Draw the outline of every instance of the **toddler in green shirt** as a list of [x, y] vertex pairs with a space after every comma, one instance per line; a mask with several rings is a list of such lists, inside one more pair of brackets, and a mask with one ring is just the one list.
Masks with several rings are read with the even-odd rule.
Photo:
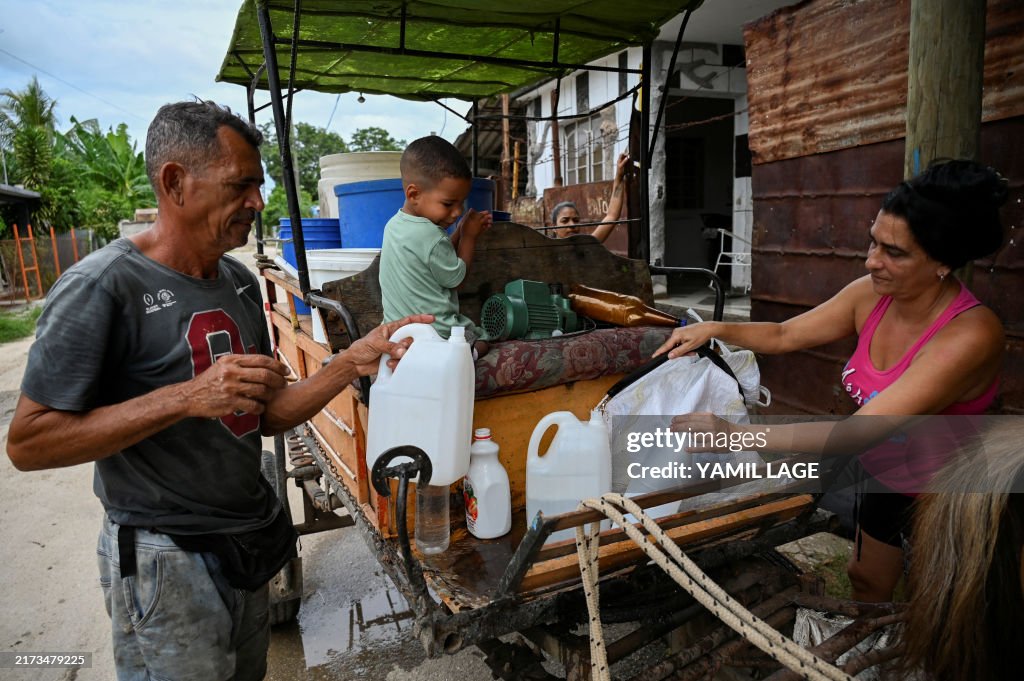
[[482, 331], [459, 311], [457, 288], [464, 280], [472, 261], [476, 238], [493, 224], [490, 211], [478, 212], [470, 208], [450, 239], [445, 231], [462, 216], [464, 203], [470, 191], [472, 176], [466, 161], [453, 145], [439, 136], [429, 136], [412, 141], [401, 156], [400, 165], [405, 201], [402, 207], [385, 225], [380, 261], [379, 276], [385, 321], [398, 320], [412, 313], [427, 313], [435, 315], [433, 326], [442, 337], [448, 338], [452, 326], [465, 326], [467, 340], [474, 345], [474, 358], [487, 352], [488, 344], [481, 340]]

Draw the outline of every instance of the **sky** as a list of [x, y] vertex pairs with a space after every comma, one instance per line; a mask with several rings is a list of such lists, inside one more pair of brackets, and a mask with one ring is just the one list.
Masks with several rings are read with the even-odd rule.
[[[195, 96], [214, 100], [246, 115], [245, 89], [239, 85], [215, 82], [230, 39], [241, 0], [0, 0], [0, 89], [22, 90], [35, 74], [46, 93], [57, 100], [58, 130], [67, 130], [72, 115], [79, 120], [96, 118], [104, 130], [124, 122], [141, 151], [150, 119], [162, 104]], [[453, 141], [466, 127], [465, 123], [436, 104], [407, 102], [393, 97], [367, 95], [363, 104], [357, 103], [358, 94], [332, 95], [303, 91], [295, 97], [293, 120], [328, 128], [348, 139], [355, 129], [372, 126], [385, 127], [395, 138], [409, 141], [433, 132]], [[258, 123], [272, 121], [269, 107], [256, 114]], [[256, 106], [270, 101], [265, 91], [257, 93]], [[462, 112], [468, 108], [467, 103], [452, 101], [447, 103]]]

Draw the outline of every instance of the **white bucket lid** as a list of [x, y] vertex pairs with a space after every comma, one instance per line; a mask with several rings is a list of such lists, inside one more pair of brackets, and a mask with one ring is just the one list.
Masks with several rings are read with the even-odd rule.
[[320, 249], [312, 251], [307, 251], [307, 263], [310, 269], [341, 270], [349, 271], [353, 270], [360, 271], [368, 267], [382, 250], [378, 248], [342, 248], [340, 249]]

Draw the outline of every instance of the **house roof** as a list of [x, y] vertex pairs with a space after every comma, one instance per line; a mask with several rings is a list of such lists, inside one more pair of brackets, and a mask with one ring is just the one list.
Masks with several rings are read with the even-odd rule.
[[16, 186], [0, 183], [0, 203], [21, 203], [34, 201], [38, 201], [41, 197], [40, 193]]
[[[681, 12], [700, 6], [702, 0], [646, 0], [637, 4], [615, 0], [526, 0], [481, 2], [477, 0], [302, 0], [299, 15], [299, 43], [293, 87], [335, 93], [354, 91], [393, 95], [409, 99], [430, 100], [442, 98], [477, 99], [511, 91], [556, 76], [633, 45], [642, 45], [655, 39], [660, 26]], [[264, 60], [256, 3], [267, 6], [277, 46], [278, 67], [282, 85], [287, 84], [293, 28], [295, 0], [244, 0], [217, 81], [248, 85]], [[265, 76], [259, 86], [267, 88]]]

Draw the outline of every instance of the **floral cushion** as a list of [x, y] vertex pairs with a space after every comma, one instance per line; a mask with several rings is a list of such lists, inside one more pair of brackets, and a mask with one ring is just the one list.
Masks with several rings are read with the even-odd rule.
[[602, 329], [540, 340], [517, 340], [493, 344], [487, 354], [476, 362], [476, 399], [504, 394], [533, 391], [561, 384], [619, 373], [627, 373], [647, 362], [653, 353], [668, 337], [673, 329], [669, 327], [634, 327]]

